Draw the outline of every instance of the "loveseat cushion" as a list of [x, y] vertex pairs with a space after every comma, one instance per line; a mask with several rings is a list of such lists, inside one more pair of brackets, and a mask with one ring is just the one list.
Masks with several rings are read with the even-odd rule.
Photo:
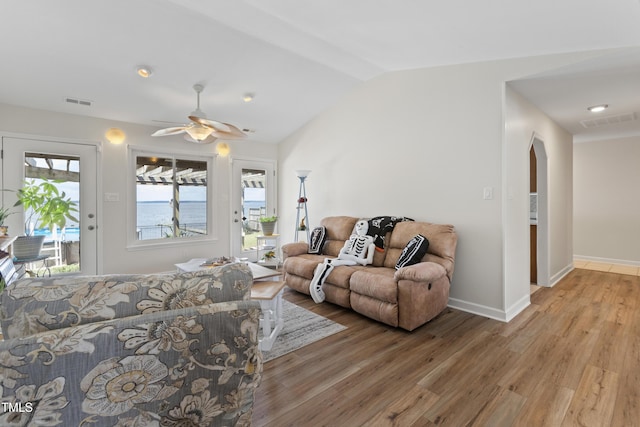
[[293, 257], [286, 258], [283, 265], [283, 269], [286, 273], [305, 278], [310, 279], [313, 277], [316, 266], [324, 261], [327, 257], [323, 255], [304, 254]]
[[392, 303], [397, 303], [398, 299], [397, 283], [394, 278], [395, 269], [383, 267], [371, 267], [354, 272], [350, 281], [350, 288], [352, 292], [367, 296], [382, 301]]
[[429, 241], [429, 247], [427, 253], [422, 259], [423, 262], [428, 261], [435, 262], [442, 265], [445, 269], [450, 281], [453, 273], [457, 237], [452, 225], [435, 224], [423, 222], [400, 222], [395, 227], [388, 242], [389, 246], [386, 251], [384, 266], [390, 268], [394, 268], [407, 243], [415, 236], [419, 234], [425, 236]]
[[323, 218], [320, 225], [325, 227], [327, 231], [327, 240], [324, 246], [323, 253], [329, 256], [337, 257], [344, 244], [349, 238], [352, 233], [358, 218], [346, 216], [336, 216]]
[[[313, 278], [316, 267], [324, 262], [327, 257], [318, 255], [306, 254], [294, 257], [287, 258], [284, 263], [283, 268], [287, 276], [292, 275], [300, 277], [309, 280]], [[327, 277], [325, 281], [333, 285], [342, 288], [349, 289], [350, 278], [353, 273], [365, 267], [359, 266], [336, 266]]]

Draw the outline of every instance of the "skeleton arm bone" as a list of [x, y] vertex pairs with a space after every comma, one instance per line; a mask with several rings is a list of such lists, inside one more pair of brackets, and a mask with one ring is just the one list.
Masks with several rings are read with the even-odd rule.
[[364, 263], [361, 264], [364, 265], [372, 264], [374, 255], [375, 253], [375, 244], [373, 243], [371, 243], [368, 248], [367, 251], [367, 257]]
[[367, 265], [372, 263], [375, 252], [375, 244], [371, 243], [367, 248], [367, 254], [366, 258], [360, 257], [341, 251], [337, 259], [344, 260], [349, 260], [361, 265]]

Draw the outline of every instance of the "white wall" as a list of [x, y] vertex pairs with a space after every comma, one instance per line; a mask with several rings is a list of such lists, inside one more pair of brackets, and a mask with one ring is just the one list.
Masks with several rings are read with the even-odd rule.
[[505, 253], [510, 254], [510, 262], [505, 263], [505, 279], [511, 286], [506, 287], [505, 298], [505, 306], [508, 314], [517, 313], [522, 306], [528, 304], [530, 291], [529, 202], [529, 152], [534, 136], [543, 142], [547, 159], [549, 251], [549, 276], [541, 279], [551, 286], [572, 268], [572, 157], [573, 137], [517, 92], [507, 85], [505, 104], [505, 207]]
[[576, 257], [623, 264], [640, 265], [640, 136], [621, 139], [579, 143], [574, 145], [574, 252]]
[[[68, 114], [56, 113], [0, 104], [0, 132], [34, 135], [100, 142], [102, 146], [100, 193], [120, 193], [120, 202], [102, 202], [102, 196], [97, 197], [103, 205], [98, 217], [101, 240], [99, 244], [101, 251], [101, 271], [106, 273], [117, 272], [154, 272], [174, 269], [173, 264], [197, 257], [210, 257], [230, 254], [230, 237], [229, 233], [230, 215], [230, 157], [217, 157], [215, 164], [217, 210], [210, 219], [216, 228], [217, 240], [199, 244], [189, 243], [176, 245], [170, 248], [139, 250], [128, 250], [126, 246], [126, 210], [135, 208], [126, 201], [127, 170], [127, 144], [143, 147], [156, 148], [171, 152], [196, 153], [212, 153], [216, 145], [201, 145], [189, 144], [180, 137], [153, 138], [149, 135], [157, 129], [152, 127]], [[246, 140], [229, 142], [232, 156], [276, 160], [278, 146], [252, 143]], [[128, 135], [125, 144], [115, 146], [105, 141], [104, 134], [111, 127], [119, 127]]]
[[[503, 228], [504, 215], [515, 215], [511, 210], [504, 210], [503, 184], [511, 180], [504, 176], [504, 83], [591, 56], [586, 53], [468, 64], [388, 73], [365, 83], [347, 95], [336, 105], [317, 117], [280, 144], [280, 229], [284, 241], [291, 240], [294, 232], [298, 183], [294, 173], [295, 169], [312, 169], [307, 185], [310, 225], [314, 227], [323, 216], [343, 214], [355, 216], [404, 215], [423, 221], [454, 224], [459, 238], [450, 304], [455, 307], [501, 319], [507, 319], [505, 289], [512, 286], [511, 277], [504, 274], [503, 266], [512, 262], [524, 263], [519, 257], [527, 250], [528, 241], [513, 241], [518, 250], [511, 254], [503, 242], [503, 234], [512, 230]], [[514, 171], [528, 170], [528, 155], [514, 160]], [[483, 187], [493, 187], [493, 200], [483, 200]], [[519, 293], [517, 289], [514, 295], [509, 294], [509, 306]], [[522, 219], [528, 219], [528, 209]]]

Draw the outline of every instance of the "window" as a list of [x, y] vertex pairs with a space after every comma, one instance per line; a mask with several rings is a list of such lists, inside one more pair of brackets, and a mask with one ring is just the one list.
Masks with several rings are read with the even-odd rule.
[[208, 212], [212, 212], [210, 190], [210, 182], [212, 158], [189, 158], [188, 156], [154, 155], [133, 150], [132, 156], [135, 160], [135, 240], [142, 241], [165, 239], [179, 239], [200, 238], [208, 236], [210, 232]]

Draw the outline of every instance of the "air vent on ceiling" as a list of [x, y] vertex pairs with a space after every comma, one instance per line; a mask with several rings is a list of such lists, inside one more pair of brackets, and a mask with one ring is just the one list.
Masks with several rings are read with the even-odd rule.
[[75, 98], [68, 97], [64, 100], [68, 103], [80, 105], [85, 106], [90, 106], [92, 105], [92, 101], [88, 100], [84, 100]]
[[587, 129], [592, 128], [604, 126], [621, 124], [637, 120], [637, 114], [632, 112], [633, 113], [626, 113], [612, 116], [602, 117], [580, 121], [581, 125]]

